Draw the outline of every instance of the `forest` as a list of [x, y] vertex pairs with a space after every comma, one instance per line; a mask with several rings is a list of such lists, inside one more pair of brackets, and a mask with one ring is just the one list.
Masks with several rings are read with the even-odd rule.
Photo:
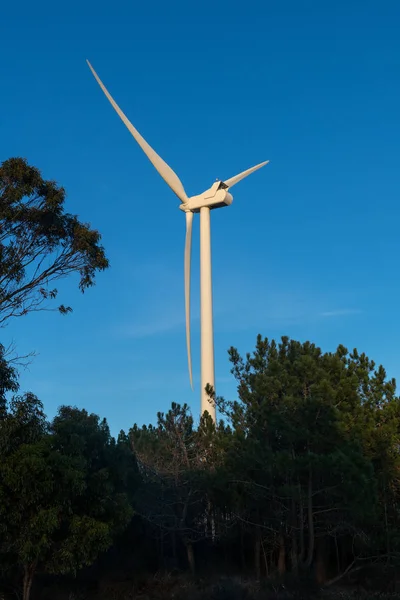
[[[339, 345], [335, 352], [325, 352], [310, 341], [300, 342], [284, 336], [277, 340], [258, 335], [254, 349], [243, 357], [233, 346], [229, 350], [232, 375], [238, 386], [234, 402], [217, 396], [209, 389], [210, 403], [216, 403], [219, 420], [215, 425], [207, 412], [198, 420], [186, 405], [172, 404], [168, 412], [155, 414], [154, 423], [144, 426], [128, 423], [115, 440], [105, 418], [73, 406], [61, 406], [53, 419], [47, 419], [42, 401], [33, 393], [19, 390], [18, 371], [23, 358], [1, 345], [0, 349], [0, 588], [4, 598], [35, 599], [206, 599], [222, 600], [327, 597], [378, 598], [400, 597], [399, 561], [400, 557], [400, 403], [394, 379], [389, 379], [384, 369], [360, 351]], [[0, 164], [0, 321], [4, 327], [9, 320], [52, 307], [58, 298], [55, 280], [77, 272], [81, 291], [93, 286], [97, 274], [109, 266], [99, 233], [64, 211], [65, 191], [54, 182], [44, 180], [38, 170], [19, 157]], [[73, 308], [61, 304], [56, 308], [68, 319]]]

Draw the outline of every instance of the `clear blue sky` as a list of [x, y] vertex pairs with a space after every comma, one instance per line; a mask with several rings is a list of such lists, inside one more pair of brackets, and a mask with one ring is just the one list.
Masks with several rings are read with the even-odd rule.
[[387, 368], [389, 376], [399, 376], [400, 126], [400, 3], [396, 0], [280, 1], [124, 2], [28, 2], [24, 0], [2, 6], [1, 33], [0, 160], [21, 155], [68, 189], [67, 209], [100, 230], [112, 266], [83, 297], [76, 291], [76, 280], [62, 283], [60, 301], [75, 308], [69, 317], [40, 313], [12, 323], [1, 333], [4, 343], [14, 337], [20, 353], [37, 350], [37, 358], [21, 378], [22, 388], [39, 394], [50, 417], [61, 403], [75, 404], [107, 417], [113, 431], [154, 420], [157, 411], [168, 409], [171, 401], [188, 402], [199, 413], [199, 308], [198, 221], [195, 226], [193, 260], [193, 348], [195, 393], [190, 392], [185, 351], [183, 284], [184, 215], [178, 210], [179, 202], [151, 166], [107, 102], [85, 64], [88, 57], [127, 115], [163, 158], [178, 172], [189, 194], [200, 193], [218, 177], [223, 179], [267, 158], [271, 164], [235, 188], [232, 207], [212, 213], [217, 392], [233, 399], [236, 392], [227, 357], [228, 346], [235, 345], [243, 352], [252, 350], [257, 332], [277, 338], [284, 334], [300, 340], [310, 339], [330, 351], [340, 343], [364, 351]]

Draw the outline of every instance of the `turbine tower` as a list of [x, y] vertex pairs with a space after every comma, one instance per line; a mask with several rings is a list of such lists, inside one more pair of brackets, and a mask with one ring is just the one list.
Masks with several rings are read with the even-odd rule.
[[214, 348], [212, 294], [211, 247], [210, 210], [231, 205], [233, 198], [228, 190], [246, 177], [269, 162], [265, 161], [225, 181], [217, 181], [208, 189], [199, 195], [188, 197], [180, 180], [176, 174], [150, 146], [131, 123], [114, 100], [89, 62], [87, 61], [89, 67], [103, 92], [125, 125], [163, 179], [181, 201], [180, 209], [185, 213], [186, 221], [186, 234], [184, 258], [186, 340], [190, 385], [193, 390], [191, 350], [190, 315], [190, 283], [192, 232], [193, 218], [195, 213], [200, 213], [200, 305], [201, 327], [201, 414], [207, 411], [216, 422], [215, 406], [211, 404], [205, 389], [208, 383], [215, 389]]

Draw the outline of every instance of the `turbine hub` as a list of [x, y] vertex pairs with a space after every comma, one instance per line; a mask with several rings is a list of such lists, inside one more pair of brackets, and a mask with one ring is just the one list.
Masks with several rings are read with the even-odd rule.
[[179, 205], [179, 209], [186, 213], [191, 212], [193, 212], [189, 206], [188, 203], [182, 203]]

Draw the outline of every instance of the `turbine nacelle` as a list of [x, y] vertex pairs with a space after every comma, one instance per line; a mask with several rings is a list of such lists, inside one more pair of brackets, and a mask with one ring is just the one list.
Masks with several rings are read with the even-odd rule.
[[190, 197], [187, 202], [182, 203], [179, 208], [185, 212], [190, 211], [194, 213], [199, 213], [201, 208], [206, 207], [213, 209], [231, 205], [233, 201], [233, 196], [228, 191], [228, 186], [223, 182], [217, 181], [209, 189], [202, 193], [202, 194]]

